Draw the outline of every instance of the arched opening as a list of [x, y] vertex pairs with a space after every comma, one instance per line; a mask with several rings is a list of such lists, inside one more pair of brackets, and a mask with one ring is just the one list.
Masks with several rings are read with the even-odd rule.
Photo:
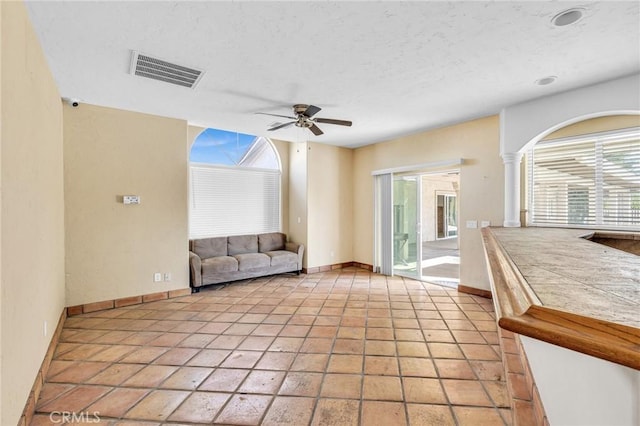
[[577, 119], [561, 126], [554, 126], [526, 145], [523, 150], [525, 166], [523, 190], [525, 195], [526, 221], [529, 226], [549, 226], [633, 230], [640, 230], [640, 116], [636, 114], [621, 114], [605, 115], [600, 114], [589, 117]]
[[281, 166], [279, 154], [268, 138], [209, 128], [201, 132], [196, 138], [190, 150], [189, 165], [189, 239], [219, 236], [251, 234], [281, 231]]
[[[618, 128], [633, 127], [640, 124], [640, 111], [620, 110], [609, 110], [600, 112], [581, 115], [559, 122], [553, 125], [543, 126], [538, 127], [543, 130], [533, 137], [527, 138], [528, 141], [517, 151], [523, 154], [540, 141], [544, 139], [554, 138], [573, 129], [580, 128], [585, 123], [596, 123], [602, 119], [599, 125], [594, 125], [592, 132], [608, 130], [613, 130]], [[608, 123], [603, 125], [602, 123]]]

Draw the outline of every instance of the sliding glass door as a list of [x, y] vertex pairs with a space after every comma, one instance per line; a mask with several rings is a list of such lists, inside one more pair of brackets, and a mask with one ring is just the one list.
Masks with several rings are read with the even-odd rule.
[[457, 199], [459, 192], [459, 170], [430, 172], [416, 170], [402, 173], [387, 173], [376, 175], [375, 184], [375, 193], [374, 270], [385, 275], [398, 275], [413, 279], [426, 281], [443, 285], [454, 286], [459, 282], [459, 253], [458, 236], [459, 204]]
[[419, 279], [421, 271], [421, 251], [420, 220], [421, 216], [420, 195], [421, 182], [418, 175], [407, 175], [403, 176], [394, 176], [393, 183], [393, 274]]

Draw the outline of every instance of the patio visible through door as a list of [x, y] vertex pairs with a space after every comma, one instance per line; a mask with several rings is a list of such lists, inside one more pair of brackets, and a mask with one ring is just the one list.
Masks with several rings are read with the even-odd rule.
[[458, 200], [459, 188], [459, 171], [448, 171], [450, 172], [393, 175], [393, 274], [455, 287], [459, 282], [459, 262], [458, 222], [459, 212]]

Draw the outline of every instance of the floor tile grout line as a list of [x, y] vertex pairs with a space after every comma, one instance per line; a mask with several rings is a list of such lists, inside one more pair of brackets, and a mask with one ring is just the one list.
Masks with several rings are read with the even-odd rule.
[[[503, 416], [500, 413], [499, 408], [488, 391], [482, 380], [480, 378], [475, 370], [476, 369], [471, 368], [472, 371], [477, 380], [473, 380], [479, 382], [482, 388], [485, 395], [491, 403], [493, 409], [497, 411], [502, 421], [504, 422]], [[466, 353], [460, 348], [460, 344], [454, 336], [453, 336], [456, 341], [456, 345], [462, 354], [466, 362], [471, 366], [470, 361], [467, 357]], [[436, 363], [436, 371], [439, 377], [439, 382], [441, 387], [443, 388], [442, 380], [440, 372]], [[445, 389], [441, 389], [449, 402], [449, 406], [451, 407], [455, 406], [450, 402], [449, 396]], [[474, 331], [480, 332], [478, 331], [475, 324], [472, 321], [471, 323], [476, 330]], [[450, 332], [452, 330], [447, 322], [447, 328]], [[483, 338], [490, 347], [488, 340], [487, 342], [483, 335]], [[462, 311], [466, 317], [466, 313], [463, 309]], [[455, 305], [459, 307], [457, 301]], [[455, 410], [450, 410], [453, 411], [455, 417]], [[437, 312], [440, 312], [439, 308]], [[443, 316], [443, 320], [446, 322]], [[452, 380], [450, 379], [444, 379], [447, 380]]]
[[[328, 370], [330, 365], [337, 336], [339, 329], [336, 329], [336, 332], [332, 339], [331, 346], [328, 355], [326, 364], [324, 368], [322, 382], [317, 396], [316, 397], [308, 424], [311, 425], [315, 417], [318, 406], [322, 397], [322, 392], [324, 388], [326, 381], [327, 374], [329, 374]], [[320, 316], [321, 309], [317, 312], [316, 320], [319, 315]], [[330, 287], [333, 288], [333, 285]]]
[[[282, 387], [282, 385], [286, 379], [287, 374], [290, 370], [291, 366], [290, 365], [284, 374], [282, 381], [278, 387], [278, 388], [272, 396], [271, 400], [261, 417], [261, 421], [265, 419], [263, 418], [267, 415], [268, 411], [273, 404], [277, 396], [279, 391]], [[250, 372], [236, 388], [234, 392], [234, 395], [242, 386], [248, 379], [248, 378], [251, 374]], [[214, 417], [214, 423], [216, 418], [223, 412], [225, 407], [229, 404], [229, 402], [233, 397], [233, 396], [229, 398], [229, 399], [216, 415], [215, 419]], [[304, 338], [307, 338], [309, 334], [311, 331], [312, 327], [310, 327], [306, 334]], [[264, 352], [262, 356], [259, 358], [262, 359], [268, 352], [268, 347]], [[300, 346], [297, 351], [294, 353], [299, 354], [300, 352], [299, 353]], [[259, 364], [260, 360], [258, 360], [255, 365]], [[275, 340], [279, 334], [273, 339]], [[252, 371], [256, 371], [253, 368]], [[316, 316], [316, 321], [317, 319], [317, 314]], [[290, 321], [291, 317], [290, 319], [286, 322]], [[334, 338], [334, 343], [335, 341], [335, 336]], [[295, 361], [292, 361], [292, 365], [293, 363]], [[278, 332], [281, 333], [282, 331]], [[327, 364], [328, 366], [328, 361]], [[314, 409], [315, 411], [315, 406]], [[312, 415], [313, 417], [313, 412]]]
[[[399, 375], [399, 379], [401, 383], [401, 388], [403, 399], [402, 399], [405, 416], [405, 425], [409, 425], [410, 420], [408, 403], [407, 396], [404, 391], [405, 389], [405, 383], [400, 361], [400, 355], [398, 349], [398, 340], [397, 331], [395, 327], [392, 328], [393, 331], [396, 354], [396, 359]], [[415, 315], [415, 306], [411, 300], [410, 304]], [[425, 339], [425, 346], [427, 346], [426, 339], [423, 333], [423, 339]], [[416, 322], [417, 320], [417, 314], [416, 316]], [[392, 324], [393, 327], [393, 321]]]
[[[471, 368], [471, 369], [476, 379], [472, 381], [478, 382], [482, 388], [485, 395], [491, 403], [494, 410], [497, 411], [500, 418], [504, 424], [504, 420], [499, 410], [499, 408], [491, 396], [483, 382], [475, 369]], [[470, 359], [468, 359], [467, 354], [459, 347], [460, 343], [456, 341], [456, 345], [459, 349], [463, 356], [465, 361], [471, 366]], [[480, 332], [480, 330], [477, 330], [476, 325], [472, 322], [471, 322], [476, 330], [474, 331]], [[491, 347], [488, 341], [487, 342], [483, 335], [483, 338], [488, 346]], [[445, 396], [449, 399], [449, 397], [445, 390]], [[448, 329], [451, 330], [448, 324], [447, 325]], [[455, 410], [452, 410], [454, 414], [455, 417]], [[449, 405], [452, 407], [455, 405], [451, 404]], [[502, 362], [501, 357], [498, 359]], [[473, 360], [476, 361], [483, 361], [481, 360]], [[452, 380], [451, 378], [446, 380]], [[466, 311], [465, 314], [466, 317]]]
[[[314, 418], [315, 418], [319, 403], [322, 398], [322, 392], [326, 383], [326, 379], [328, 372], [329, 366], [331, 362], [333, 351], [337, 337], [338, 328], [332, 340], [331, 347], [328, 354], [327, 361], [324, 368], [322, 379], [322, 383], [319, 390], [314, 402], [310, 418], [308, 424], [312, 424]], [[316, 315], [316, 318], [321, 315], [320, 313], [322, 309], [320, 309]], [[325, 297], [325, 304], [328, 299], [328, 294], [326, 299]], [[330, 287], [333, 288], [335, 283]], [[328, 293], [330, 295], [330, 289]]]
[[[348, 301], [351, 297], [350, 292], [353, 288], [354, 284], [353, 276], [350, 281], [350, 284], [348, 288], [344, 285], [339, 287], [342, 291], [336, 292], [336, 296], [340, 295], [341, 297], [335, 299], [342, 299]], [[323, 299], [325, 306], [328, 301], [332, 300], [331, 296], [332, 294], [332, 289], [338, 288], [336, 285], [336, 281], [335, 279], [330, 289], [318, 295]], [[407, 300], [411, 302], [411, 296], [413, 295], [412, 290], [405, 285], [405, 291], [399, 292], [398, 295], [397, 300]], [[346, 303], [341, 306], [341, 319], [338, 324], [337, 328], [338, 332], [342, 324], [342, 319], [344, 319], [346, 313], [345, 311], [347, 308]], [[362, 361], [363, 365], [361, 365], [362, 372], [361, 375], [365, 375], [366, 371], [365, 370], [366, 366], [365, 361], [366, 363], [366, 348], [364, 353], [362, 355]], [[388, 294], [387, 300], [392, 303], [395, 295], [389, 294], [389, 287], [390, 283], [387, 283], [384, 288], [385, 288]], [[369, 278], [368, 285], [368, 292], [369, 296], [368, 296], [367, 300], [374, 300], [370, 297], [371, 295], [371, 289], [373, 288], [371, 285], [371, 281]], [[398, 336], [396, 335], [394, 339], [396, 346], [396, 353], [395, 355], [396, 359], [396, 363], [398, 363], [399, 357], [397, 350]], [[173, 332], [180, 325], [176, 325], [175, 327], [169, 330], [162, 330], [163, 333]], [[337, 333], [333, 338], [333, 342], [331, 354], [332, 354], [335, 347], [335, 343], [337, 338]], [[248, 338], [248, 335], [245, 335], [241, 342], [237, 345], [235, 349], [237, 349], [242, 343], [244, 341]], [[487, 390], [485, 385], [483, 388], [485, 392], [491, 401], [493, 401], [493, 398], [491, 398]], [[368, 314], [365, 318], [365, 331], [366, 333], [368, 318]], [[483, 338], [489, 347], [491, 345], [486, 339], [486, 335], [482, 334]], [[296, 312], [292, 312], [286, 324], [288, 324], [291, 319]], [[186, 334], [191, 335], [195, 334], [199, 329], [191, 332], [187, 332]], [[460, 342], [455, 339], [457, 347], [460, 348]], [[300, 347], [293, 353], [300, 354]], [[292, 290], [282, 297], [286, 297], [294, 291]], [[307, 338], [311, 328], [306, 332], [308, 333], [302, 339]], [[477, 377], [476, 369], [472, 369], [473, 373]], [[226, 310], [230, 312], [232, 308], [227, 306]], [[394, 317], [391, 311], [390, 319], [392, 321]], [[428, 359], [434, 360], [430, 353]], [[300, 307], [302, 303], [301, 302], [294, 306]], [[425, 342], [428, 342], [427, 337], [423, 336]], [[175, 348], [181, 342], [179, 342], [171, 348]], [[363, 341], [365, 342], [367, 341], [366, 334]], [[205, 348], [199, 347], [200, 352]], [[470, 361], [466, 357], [466, 355], [464, 355], [467, 362]], [[287, 371], [287, 372], [291, 371], [291, 365]], [[315, 316], [317, 320], [317, 317], [322, 315], [318, 313], [319, 314]], [[396, 328], [392, 328], [394, 330], [394, 334], [398, 334], [395, 332]], [[402, 375], [399, 367], [399, 372], [398, 374]], [[413, 310], [415, 313], [415, 306], [413, 306]], [[171, 375], [164, 380], [168, 380]], [[264, 351], [262, 356], [264, 356], [264, 352], [268, 352], [269, 351]], [[244, 313], [248, 312], [247, 310], [243, 311]], [[325, 369], [328, 368], [328, 362]], [[216, 339], [221, 335], [217, 335]], [[325, 376], [328, 373], [324, 372]], [[475, 326], [477, 324], [471, 323]], [[450, 328], [447, 328], [449, 331], [450, 332]], [[184, 366], [186, 363], [181, 364]], [[440, 317], [444, 320], [444, 317]], [[468, 317], [467, 315], [467, 319], [471, 319]], [[477, 329], [476, 327], [476, 331], [480, 331]], [[196, 357], [196, 354], [192, 355]], [[437, 370], [437, 366], [433, 366], [436, 368]], [[284, 336], [278, 336], [281, 337], [286, 337]], [[437, 374], [440, 375], [439, 371]], [[280, 388], [281, 386], [283, 384], [280, 384]], [[119, 358], [118, 360], [123, 359]], [[192, 316], [189, 318], [193, 318]], [[127, 355], [123, 355], [123, 357], [125, 356]], [[203, 381], [207, 379], [205, 378]], [[402, 316], [399, 317], [403, 318]], [[98, 337], [94, 338], [97, 339]], [[267, 411], [263, 412], [266, 413]], [[306, 297], [309, 298], [309, 296]], [[273, 313], [273, 308], [272, 311]], [[466, 312], [465, 315], [466, 317]], [[187, 320], [189, 319], [184, 319]], [[371, 355], [374, 356], [376, 355]], [[393, 323], [392, 326], [393, 327]]]

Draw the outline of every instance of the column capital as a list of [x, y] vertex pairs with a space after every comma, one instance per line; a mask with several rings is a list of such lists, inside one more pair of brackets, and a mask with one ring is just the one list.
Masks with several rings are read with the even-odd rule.
[[522, 159], [523, 153], [521, 152], [510, 152], [506, 153], [502, 153], [501, 155], [504, 164], [515, 163], [520, 163], [521, 159]]

